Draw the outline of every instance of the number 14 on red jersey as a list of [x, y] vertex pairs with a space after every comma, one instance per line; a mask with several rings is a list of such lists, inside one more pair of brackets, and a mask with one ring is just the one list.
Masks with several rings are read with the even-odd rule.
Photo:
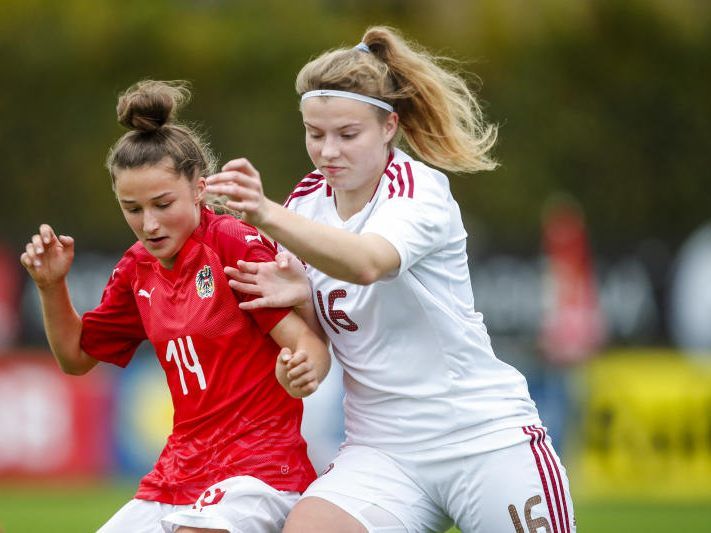
[[[201, 390], [206, 390], [206, 380], [197, 354], [190, 336], [185, 336], [185, 344], [182, 338], [178, 338], [177, 343], [172, 339], [168, 342], [166, 350], [166, 362], [174, 361], [177, 367], [182, 389], [183, 395], [187, 395], [189, 391], [186, 382], [183, 368], [197, 376], [198, 383]], [[188, 354], [192, 360], [188, 361]], [[187, 353], [184, 345], [187, 344]]]

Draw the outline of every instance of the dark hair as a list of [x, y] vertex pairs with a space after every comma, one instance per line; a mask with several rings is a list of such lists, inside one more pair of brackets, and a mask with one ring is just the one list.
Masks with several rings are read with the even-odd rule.
[[212, 173], [215, 167], [215, 158], [208, 146], [193, 129], [175, 120], [178, 109], [190, 99], [189, 83], [182, 81], [164, 81], [144, 80], [133, 85], [120, 95], [116, 109], [119, 123], [131, 130], [123, 135], [111, 148], [107, 157], [106, 166], [110, 173], [114, 189], [117, 171], [155, 164], [169, 157], [177, 174], [185, 176], [190, 181], [199, 176], [206, 176]]

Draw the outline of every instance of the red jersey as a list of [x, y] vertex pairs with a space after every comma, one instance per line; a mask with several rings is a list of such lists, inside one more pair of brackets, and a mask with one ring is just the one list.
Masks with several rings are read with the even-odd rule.
[[129, 363], [138, 345], [145, 339], [149, 339], [166, 374], [174, 408], [173, 430], [152, 471], [141, 480], [136, 498], [174, 504], [192, 504], [207, 487], [223, 479], [240, 475], [254, 476], [277, 489], [302, 492], [315, 477], [300, 430], [303, 408], [301, 400], [290, 397], [277, 381], [274, 370], [279, 347], [269, 336], [269, 331], [288, 314], [289, 309], [263, 309], [246, 312], [237, 307], [239, 302], [251, 297], [232, 291], [222, 269], [226, 265], [236, 266], [237, 259], [252, 261], [273, 261], [275, 250], [254, 228], [230, 216], [217, 215], [204, 208], [200, 225], [181, 249], [171, 270], [167, 270], [138, 242], [126, 252], [114, 270], [97, 308], [83, 315], [81, 348], [94, 358], [124, 367]]

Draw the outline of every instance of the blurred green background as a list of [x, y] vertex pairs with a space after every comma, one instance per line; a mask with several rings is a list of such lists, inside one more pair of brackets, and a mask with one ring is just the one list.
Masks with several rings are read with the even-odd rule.
[[711, 144], [710, 4], [691, 0], [520, 0], [305, 0], [298, 2], [274, 0], [120, 0], [90, 1], [1, 0], [0, 41], [3, 81], [0, 93], [0, 136], [6, 188], [1, 198], [2, 240], [22, 244], [41, 219], [55, 222], [87, 249], [113, 249], [132, 240], [116, 210], [102, 163], [109, 145], [122, 133], [113, 111], [118, 93], [141, 78], [186, 79], [193, 83], [194, 99], [183, 118], [200, 122], [223, 160], [246, 153], [262, 172], [271, 196], [284, 198], [295, 180], [311, 168], [301, 142], [302, 128], [293, 86], [296, 73], [308, 59], [331, 47], [355, 45], [369, 24], [390, 24], [435, 52], [462, 60], [462, 67], [477, 76], [488, 118], [501, 126], [496, 155], [503, 165], [497, 172], [452, 180], [462, 208], [487, 228], [487, 238], [501, 248], [529, 251], [536, 248], [540, 207], [551, 191], [566, 190], [583, 201], [596, 246], [617, 251], [653, 235], [674, 247], [708, 215], [708, 148]]
[[[77, 255], [95, 253], [117, 256], [134, 241], [115, 204], [103, 162], [109, 146], [123, 133], [114, 116], [117, 94], [139, 79], [186, 79], [193, 84], [193, 100], [181, 116], [204, 132], [222, 161], [246, 155], [262, 173], [267, 194], [280, 201], [310, 168], [293, 81], [302, 64], [328, 48], [356, 45], [368, 25], [389, 24], [437, 54], [454, 57], [479, 92], [487, 118], [499, 125], [498, 170], [474, 176], [451, 176], [452, 187], [470, 232], [476, 295], [491, 323], [496, 348], [521, 368], [534, 389], [558, 391], [549, 403], [568, 406], [551, 414], [569, 471], [580, 532], [711, 531], [711, 400], [702, 394], [708, 384], [707, 357], [689, 359], [678, 345], [669, 320], [672, 281], [679, 252], [691, 234], [711, 219], [709, 184], [711, 160], [711, 3], [692, 0], [197, 0], [0, 0], [0, 148], [5, 192], [0, 197], [0, 242], [15, 258], [42, 221], [77, 239]], [[646, 279], [652, 300], [641, 302], [637, 310], [654, 314], [643, 329], [614, 326], [600, 350], [600, 366], [584, 364], [561, 367], [542, 361], [534, 326], [514, 328], [498, 311], [496, 274], [520, 257], [535, 265], [541, 252], [541, 216], [551, 199], [562, 194], [574, 199], [584, 216], [593, 262], [602, 270], [620, 258], [635, 257], [644, 268], [644, 276], [628, 272], [630, 279]], [[132, 494], [135, 481], [54, 481], [48, 488], [0, 475], [0, 527], [7, 531], [91, 531]], [[24, 296], [22, 327], [5, 349], [46, 346], [36, 325], [37, 315]], [[627, 292], [605, 292], [608, 313], [626, 314]], [[700, 393], [692, 407], [680, 411], [690, 389]], [[667, 434], [672, 419], [695, 421]], [[684, 366], [683, 379], [666, 379], [677, 366]], [[659, 349], [675, 362], [669, 367], [655, 357]], [[476, 279], [478, 261], [488, 277]], [[506, 257], [508, 262], [486, 263], [491, 257]], [[638, 432], [623, 432], [641, 419]], [[634, 407], [619, 417], [619, 406]]]

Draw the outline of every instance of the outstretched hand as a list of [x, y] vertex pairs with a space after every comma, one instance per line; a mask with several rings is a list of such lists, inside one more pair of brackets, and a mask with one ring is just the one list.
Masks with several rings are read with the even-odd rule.
[[254, 262], [238, 261], [237, 268], [226, 266], [224, 270], [229, 279], [229, 285], [238, 292], [250, 295], [257, 295], [256, 299], [239, 303], [240, 308], [246, 310], [267, 307], [292, 307], [301, 305], [311, 298], [311, 289], [306, 273], [300, 261], [294, 255], [287, 252], [279, 252], [273, 262]]
[[57, 236], [52, 227], [47, 224], [42, 224], [39, 229], [39, 233], [32, 236], [31, 241], [27, 243], [25, 251], [20, 257], [20, 261], [40, 289], [47, 288], [64, 281], [73, 261], [74, 253], [74, 238], [62, 235]]
[[264, 195], [260, 174], [246, 158], [239, 158], [230, 161], [222, 167], [222, 171], [207, 177], [207, 187], [206, 192], [210, 194], [223, 195], [230, 199], [225, 203], [228, 208], [241, 212], [245, 221], [250, 224], [259, 227], [264, 221], [268, 207], [268, 202]]
[[319, 383], [315, 364], [311, 361], [309, 356], [306, 352], [300, 351], [292, 353], [290, 349], [285, 347], [281, 351], [277, 359], [276, 371], [277, 377], [290, 395], [298, 398], [302, 398], [308, 396], [317, 390]]

